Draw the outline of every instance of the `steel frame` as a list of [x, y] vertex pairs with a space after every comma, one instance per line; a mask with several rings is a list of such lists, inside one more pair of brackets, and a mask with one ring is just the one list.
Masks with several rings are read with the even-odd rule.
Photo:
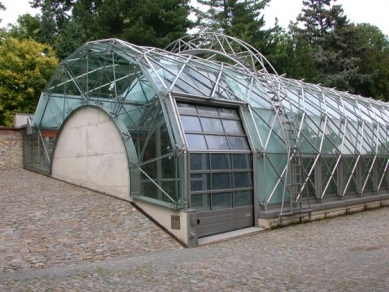
[[[42, 95], [33, 122], [35, 129], [59, 129], [68, 115], [79, 107], [92, 104], [106, 109], [114, 119], [124, 123], [128, 130], [122, 133], [123, 139], [134, 139], [133, 134], [136, 129], [147, 129], [149, 138], [155, 130], [155, 125], [144, 120], [146, 111], [156, 104], [164, 118], [172, 148], [164, 155], [177, 157], [181, 166], [175, 179], [181, 182], [180, 189], [173, 195], [169, 193], [154, 179], [146, 173], [146, 177], [161, 190], [176, 208], [188, 207], [188, 172], [186, 162], [188, 149], [180, 122], [175, 97], [188, 99], [196, 103], [209, 103], [217, 105], [237, 105], [248, 110], [240, 111], [244, 116], [241, 120], [253, 126], [245, 125], [251, 142], [256, 167], [253, 171], [257, 184], [256, 188], [259, 205], [266, 211], [271, 205], [281, 205], [280, 214], [297, 211], [296, 203], [309, 208], [309, 197], [321, 201], [331, 197], [327, 192], [331, 183], [336, 183], [338, 198], [347, 199], [349, 186], [355, 175], [360, 179], [357, 183], [360, 196], [372, 194], [365, 189], [371, 179], [374, 183], [374, 193], [388, 192], [389, 140], [389, 103], [353, 95], [349, 93], [279, 76], [266, 58], [250, 45], [238, 39], [216, 33], [205, 33], [194, 38], [189, 36], [179, 39], [164, 50], [155, 48], [137, 46], [120, 40], [112, 39], [89, 42], [83, 46], [61, 63]], [[313, 173], [315, 194], [307, 194], [307, 186]], [[330, 175], [326, 183], [316, 173], [322, 173], [322, 168]], [[307, 169], [302, 162], [307, 157], [314, 159]], [[337, 158], [333, 165], [326, 165], [325, 157]], [[144, 160], [133, 166], [143, 172]], [[352, 166], [346, 163], [347, 156], [356, 158]], [[371, 164], [365, 165], [364, 157], [372, 157]], [[161, 113], [153, 112], [154, 118]], [[166, 156], [157, 156], [157, 160]], [[347, 169], [348, 177], [344, 177]]]

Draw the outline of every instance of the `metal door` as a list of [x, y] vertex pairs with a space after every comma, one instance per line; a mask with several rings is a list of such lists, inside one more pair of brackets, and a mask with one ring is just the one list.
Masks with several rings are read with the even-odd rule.
[[189, 149], [190, 183], [190, 206], [197, 210], [198, 237], [202, 237], [253, 226], [254, 220], [252, 154], [237, 110], [207, 106], [178, 103], [178, 107], [182, 124]]

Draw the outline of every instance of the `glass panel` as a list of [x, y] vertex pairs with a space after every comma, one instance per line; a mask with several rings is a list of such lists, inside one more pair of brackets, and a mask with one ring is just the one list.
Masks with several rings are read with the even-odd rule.
[[156, 185], [154, 183], [150, 182], [143, 182], [142, 185], [142, 195], [144, 195], [144, 196], [156, 199], [158, 199], [158, 189]]
[[187, 134], [186, 137], [188, 144], [188, 145], [190, 149], [205, 150], [207, 149], [207, 146], [203, 135], [189, 134]]
[[237, 111], [233, 109], [219, 108], [219, 112], [222, 117], [239, 117], [238, 113]]
[[218, 111], [216, 107], [200, 106], [198, 104], [197, 109], [198, 107], [198, 112], [200, 115], [215, 116], [219, 116], [219, 115]]
[[196, 106], [191, 104], [177, 103], [177, 106], [180, 113], [189, 113], [196, 114], [197, 110], [196, 112]]
[[[315, 168], [314, 164], [315, 158], [313, 157], [309, 158], [303, 158], [302, 163], [303, 161], [304, 181], [307, 181], [304, 191], [305, 193], [309, 195], [309, 197], [316, 197], [316, 193]], [[310, 176], [308, 178], [308, 174], [311, 172]]]
[[322, 170], [322, 174], [323, 188], [329, 183], [328, 187], [326, 191], [326, 194], [337, 194], [337, 186], [335, 182], [336, 182], [337, 174], [337, 170], [335, 170], [334, 174], [331, 178], [332, 171], [333, 172], [336, 165], [337, 159], [338, 158], [335, 158], [323, 157], [321, 162]]
[[157, 170], [156, 161], [155, 161], [148, 163], [142, 166], [141, 168], [145, 171], [148, 176], [154, 179], [157, 177]]
[[229, 173], [219, 173], [215, 174], [212, 174], [212, 188], [213, 190], [220, 189], [229, 189], [232, 187], [231, 184], [231, 174]]
[[186, 66], [185, 70], [181, 73], [181, 77], [185, 80], [195, 88], [203, 92], [203, 94], [208, 96], [211, 94], [213, 86], [212, 84], [216, 78], [216, 74], [209, 72], [204, 72], [200, 71], [200, 72], [193, 70], [188, 66]]
[[250, 169], [252, 168], [251, 163], [251, 155], [241, 154], [233, 154], [233, 169]]
[[252, 174], [250, 173], [234, 173], [234, 188], [239, 188], [252, 187], [252, 178], [251, 180]]
[[203, 131], [205, 132], [224, 133], [224, 131], [220, 119], [212, 118], [201, 118], [201, 122], [203, 127]]
[[209, 169], [208, 154], [190, 154], [190, 169], [193, 170], [207, 170]]
[[208, 190], [210, 189], [209, 180], [209, 174], [191, 174], [191, 191], [197, 191]]
[[172, 149], [170, 139], [166, 125], [167, 124], [165, 124], [161, 126], [160, 131], [161, 152], [161, 156], [162, 155], [166, 154], [172, 151]]
[[228, 140], [230, 144], [231, 149], [234, 150], [249, 150], [249, 147], [247, 143], [246, 137], [240, 137], [228, 136]]
[[[369, 171], [371, 167], [374, 160], [372, 157], [363, 157], [362, 159], [361, 157], [359, 168], [360, 166], [361, 176], [362, 176], [361, 179], [362, 183], [366, 183], [364, 190], [364, 193], [373, 191], [373, 182], [372, 175]], [[367, 182], [366, 180], [367, 178]]]
[[382, 181], [379, 190], [386, 190], [389, 188], [388, 179], [388, 174], [386, 169], [385, 169], [387, 161], [387, 158], [383, 157], [379, 157], [377, 160], [377, 164], [376, 166], [378, 174], [378, 179], [377, 183], [380, 183], [381, 179]]
[[212, 194], [212, 209], [215, 210], [220, 209], [231, 208], [232, 206], [232, 194], [229, 192], [225, 192], [227, 193], [216, 193]]
[[161, 159], [161, 177], [164, 178], [174, 178], [175, 176], [175, 165], [174, 161], [175, 161], [174, 157], [166, 157], [168, 158]]
[[239, 191], [234, 193], [234, 207], [238, 207], [249, 206], [253, 205], [253, 195], [252, 191]]
[[347, 188], [346, 193], [349, 194], [353, 194], [357, 193], [356, 174], [357, 169], [353, 174], [351, 173], [354, 167], [357, 160], [357, 158], [351, 157], [344, 157], [344, 159], [342, 163], [342, 172], [344, 184], [344, 187], [346, 187], [346, 183], [350, 180], [349, 179], [351, 175], [351, 179]]
[[182, 125], [185, 131], [202, 131], [202, 130], [199, 119], [198, 117], [190, 116], [181, 116], [181, 119]]
[[243, 129], [240, 121], [230, 120], [223, 120], [223, 122], [224, 128], [226, 133], [233, 134], [244, 134], [244, 130]]
[[[173, 181], [162, 181], [162, 188], [173, 200], [177, 200], [176, 183]], [[172, 204], [172, 200], [163, 193], [161, 191], [162, 200], [166, 202], [171, 202]]]
[[228, 146], [227, 140], [225, 136], [207, 135], [206, 134], [207, 145], [208, 143], [208, 148], [211, 150], [228, 150], [229, 148], [229, 144]]
[[231, 169], [231, 162], [230, 155], [228, 154], [211, 154], [211, 169], [214, 170], [227, 169]]
[[210, 210], [211, 202], [211, 196], [208, 194], [197, 194], [193, 195], [192, 193], [191, 198], [191, 207], [196, 209], [199, 210]]

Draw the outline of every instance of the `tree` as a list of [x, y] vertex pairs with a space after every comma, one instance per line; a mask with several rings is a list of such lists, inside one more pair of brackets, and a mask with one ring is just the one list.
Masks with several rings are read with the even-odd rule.
[[186, 35], [189, 29], [191, 29], [194, 25], [192, 21], [188, 19], [191, 9], [189, 4], [190, 0], [170, 0], [148, 1], [139, 1], [133, 0], [133, 9], [124, 18], [125, 27], [120, 35], [121, 38], [139, 45], [154, 46], [161, 48], [165, 48], [169, 44], [177, 39]]
[[79, 47], [89, 40], [84, 33], [85, 31], [81, 24], [77, 23], [71, 19], [67, 24], [58, 34], [54, 42], [53, 47], [55, 51], [56, 55], [60, 60], [64, 59], [72, 53]]
[[358, 32], [354, 24], [350, 24], [348, 19], [344, 14], [341, 5], [331, 5], [332, 0], [310, 0], [308, 1], [303, 1], [304, 7], [297, 20], [304, 25], [304, 28], [298, 28], [298, 26], [294, 26], [294, 33], [296, 37], [304, 40], [313, 48], [312, 53], [316, 68], [320, 74], [319, 78], [319, 82], [326, 86], [335, 87], [341, 90], [346, 90], [351, 92], [355, 92], [353, 85], [368, 80], [369, 76], [360, 72], [359, 67], [361, 60], [358, 56], [359, 47], [357, 38]]
[[3, 34], [0, 41], [0, 125], [5, 126], [11, 126], [13, 123], [13, 115], [16, 113], [30, 113], [34, 112], [41, 93], [58, 64], [58, 60], [56, 58], [53, 50], [50, 46], [37, 43], [36, 41], [30, 39], [26, 40], [19, 40]]
[[116, 0], [95, 1], [85, 0], [79, 0], [74, 6], [72, 13], [74, 22], [80, 25], [84, 30], [84, 34], [90, 40], [116, 37], [139, 45], [143, 45], [160, 47], [164, 47], [178, 38], [184, 36], [193, 24], [188, 18], [190, 11], [189, 0], [162, 0], [158, 1]]
[[8, 36], [20, 39], [27, 39], [31, 38], [36, 40], [40, 29], [40, 21], [41, 21], [39, 16], [32, 16], [29, 14], [25, 14], [18, 17], [17, 22], [16, 24], [12, 24], [8, 26], [7, 30]]
[[70, 16], [70, 12], [77, 1], [73, 0], [30, 0], [30, 4], [32, 8], [40, 8], [44, 18], [50, 18], [55, 27], [56, 32], [62, 29], [66, 24]]
[[196, 0], [201, 7], [196, 10], [196, 14], [198, 19], [198, 29], [202, 32], [217, 32], [226, 34], [230, 36], [236, 37], [250, 44], [261, 51], [266, 51], [267, 40], [270, 32], [262, 29], [265, 24], [261, 11], [265, 8], [266, 4], [270, 2], [270, 0], [263, 0], [259, 1], [255, 0], [246, 0], [242, 1], [238, 0]]
[[[0, 1], [0, 10], [6, 10], [6, 8]], [[2, 21], [2, 19], [0, 19], [0, 24]]]
[[389, 41], [387, 36], [383, 34], [381, 30], [377, 27], [369, 24], [360, 24], [356, 26], [358, 33], [356, 38], [360, 49], [358, 56], [361, 61], [359, 65], [360, 72], [369, 76], [370, 77], [362, 82], [352, 84], [355, 88], [356, 92], [364, 96], [372, 97], [378, 99], [389, 101]]
[[279, 75], [286, 74], [287, 77], [297, 79], [303, 79], [307, 82], [314, 83], [318, 83], [319, 77], [319, 73], [316, 68], [315, 61], [313, 57], [315, 53], [314, 48], [308, 42], [297, 35], [293, 35], [292, 33], [278, 30], [271, 37], [271, 42], [269, 48], [269, 52], [266, 56], [271, 64], [272, 64]]

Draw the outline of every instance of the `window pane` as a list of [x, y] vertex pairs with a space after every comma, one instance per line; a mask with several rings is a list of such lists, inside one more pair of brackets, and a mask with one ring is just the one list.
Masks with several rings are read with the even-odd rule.
[[229, 192], [225, 193], [218, 193], [212, 194], [212, 208], [213, 210], [220, 209], [231, 208], [232, 206], [232, 194]]
[[168, 158], [161, 159], [161, 177], [164, 178], [175, 178], [175, 161], [174, 157], [166, 157]]
[[158, 189], [156, 185], [154, 183], [150, 182], [143, 182], [142, 185], [142, 195], [148, 197], [156, 199], [158, 199]]
[[206, 139], [210, 150], [228, 150], [229, 148], [229, 144], [228, 146], [227, 140], [225, 136], [207, 135], [206, 134]]
[[196, 209], [199, 210], [210, 210], [210, 202], [211, 196], [208, 194], [197, 194], [193, 195], [192, 193], [191, 198], [191, 207]]
[[[177, 200], [176, 183], [173, 181], [163, 181], [161, 186], [162, 188], [173, 200]], [[162, 200], [168, 202], [172, 202], [172, 200], [168, 197], [162, 192], [161, 191]]]
[[224, 128], [226, 133], [239, 134], [244, 134], [244, 131], [240, 122], [241, 121], [231, 120], [223, 120], [223, 122]]
[[231, 178], [230, 173], [219, 173], [217, 174], [212, 174], [212, 188], [213, 190], [218, 189], [230, 189], [231, 187]]
[[220, 119], [210, 118], [201, 118], [201, 122], [203, 127], [203, 130], [206, 132], [210, 132], [223, 133], [224, 131]]
[[239, 117], [237, 111], [233, 109], [219, 108], [219, 112], [221, 116], [230, 117]]
[[197, 118], [199, 117], [187, 116], [181, 116], [181, 120], [183, 127], [185, 131], [202, 131], [199, 119]]
[[209, 169], [208, 154], [190, 154], [190, 169], [193, 170], [207, 170]]
[[150, 177], [154, 179], [156, 178], [157, 174], [157, 166], [156, 161], [154, 161], [149, 163], [148, 163], [144, 165], [141, 167], [146, 174]]
[[251, 180], [252, 174], [250, 173], [234, 173], [234, 188], [241, 188], [248, 187], [252, 187], [252, 178]]
[[252, 168], [251, 163], [251, 155], [241, 154], [234, 154], [233, 157], [233, 169], [250, 169]]
[[180, 113], [196, 113], [196, 107], [194, 105], [190, 104], [178, 103], [177, 106]]
[[253, 195], [252, 191], [240, 191], [234, 193], [234, 207], [250, 206], [253, 205]]
[[191, 174], [191, 191], [199, 191], [206, 190], [210, 189], [209, 182], [209, 174]]
[[211, 168], [212, 170], [225, 169], [231, 169], [231, 162], [230, 155], [228, 154], [211, 154]]
[[168, 153], [172, 151], [172, 147], [171, 147], [169, 135], [167, 129], [166, 124], [162, 125], [160, 131], [161, 149], [161, 155]]
[[234, 150], [249, 150], [249, 149], [246, 138], [244, 137], [240, 137], [228, 136], [228, 140], [230, 144], [231, 149]]
[[201, 115], [213, 116], [217, 116], [219, 115], [216, 107], [199, 106], [197, 106], [198, 110], [198, 113]]
[[205, 140], [203, 135], [189, 134], [186, 135], [186, 136], [189, 148], [191, 149], [206, 150], [207, 148], [207, 144], [206, 146]]

